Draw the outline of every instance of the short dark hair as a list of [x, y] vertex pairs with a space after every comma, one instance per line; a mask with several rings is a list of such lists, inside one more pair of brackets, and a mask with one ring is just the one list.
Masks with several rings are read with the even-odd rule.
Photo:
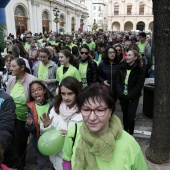
[[58, 96], [55, 97], [54, 102], [54, 108], [57, 114], [59, 114], [59, 107], [62, 101], [61, 91], [61, 87], [63, 86], [67, 88], [72, 91], [74, 91], [72, 92], [76, 95], [76, 99], [75, 104], [79, 103], [78, 102], [78, 97], [82, 89], [82, 85], [76, 78], [69, 76], [65, 78], [61, 81], [59, 88], [59, 92]]
[[95, 101], [96, 100], [100, 103], [101, 100], [105, 102], [107, 104], [108, 108], [112, 109], [112, 115], [115, 109], [115, 103], [113, 94], [110, 88], [104, 85], [100, 84], [94, 84], [84, 89], [83, 91], [79, 96], [78, 100], [78, 104], [79, 110], [87, 100], [88, 103], [91, 98], [94, 103]]
[[87, 44], [83, 44], [80, 48], [80, 50], [83, 48], [87, 49], [89, 53], [90, 49], [89, 46]]
[[139, 36], [144, 37], [146, 37], [146, 33], [145, 32], [141, 32], [140, 31]]
[[105, 47], [105, 44], [102, 42], [98, 42], [97, 45], [97, 47]]

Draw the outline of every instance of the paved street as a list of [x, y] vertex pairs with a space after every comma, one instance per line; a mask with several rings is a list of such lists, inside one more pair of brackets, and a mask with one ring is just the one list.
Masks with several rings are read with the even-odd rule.
[[[136, 121], [135, 132], [138, 132], [134, 134], [135, 138], [141, 147], [143, 152], [144, 154], [145, 152], [145, 151], [149, 145], [150, 137], [150, 135], [149, 135], [152, 130], [152, 119], [147, 117], [142, 113], [143, 107], [143, 98], [141, 97], [139, 104], [139, 106], [137, 112], [137, 119]], [[37, 169], [36, 160], [36, 155], [35, 151], [32, 147], [30, 143], [28, 146], [27, 157], [27, 161], [26, 170], [35, 170]], [[147, 161], [148, 169], [151, 170], [170, 170], [170, 163], [161, 165], [154, 164], [146, 160]], [[120, 107], [119, 102], [116, 105], [116, 109], [115, 114], [118, 115], [122, 120], [122, 116]]]

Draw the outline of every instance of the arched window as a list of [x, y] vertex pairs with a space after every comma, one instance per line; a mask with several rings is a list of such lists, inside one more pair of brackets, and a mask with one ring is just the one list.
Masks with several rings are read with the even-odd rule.
[[20, 5], [16, 7], [14, 12], [15, 16], [15, 20], [16, 34], [17, 36], [25, 32], [26, 30], [27, 32], [27, 21], [26, 12], [23, 6]]
[[119, 15], [119, 5], [120, 4], [116, 3], [114, 5], [114, 15]]
[[45, 30], [47, 32], [49, 32], [49, 15], [47, 11], [44, 11], [42, 15], [42, 28], [44, 34]]
[[44, 11], [42, 15], [42, 18], [45, 19], [49, 19], [48, 16], [48, 15], [47, 11]]

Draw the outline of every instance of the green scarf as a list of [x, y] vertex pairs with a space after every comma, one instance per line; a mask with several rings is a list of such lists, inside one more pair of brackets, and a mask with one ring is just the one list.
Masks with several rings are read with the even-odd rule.
[[108, 130], [104, 135], [100, 136], [93, 135], [88, 129], [88, 127], [83, 123], [80, 129], [81, 138], [78, 145], [76, 149], [75, 158], [75, 165], [73, 168], [73, 170], [99, 170], [99, 168], [96, 161], [95, 155], [99, 157], [101, 160], [106, 161], [110, 161], [113, 155], [116, 139], [118, 139], [120, 136], [122, 132], [122, 126], [120, 121], [118, 117], [114, 115], [113, 115], [109, 122], [109, 128]]

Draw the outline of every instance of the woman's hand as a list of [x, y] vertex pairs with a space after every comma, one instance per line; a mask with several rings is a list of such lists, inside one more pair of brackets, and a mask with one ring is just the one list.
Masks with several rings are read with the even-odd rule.
[[108, 86], [109, 87], [110, 87], [110, 83], [109, 85], [108, 80], [105, 80], [104, 83], [104, 85]]
[[68, 131], [63, 129], [60, 130], [60, 131], [63, 136], [66, 136]]
[[30, 126], [33, 124], [33, 120], [31, 115], [28, 115], [26, 122], [27, 125]]
[[48, 114], [44, 113], [43, 113], [42, 117], [40, 117], [41, 120], [44, 125], [44, 128], [48, 127], [51, 123], [53, 120], [54, 116], [53, 116], [50, 118]]

